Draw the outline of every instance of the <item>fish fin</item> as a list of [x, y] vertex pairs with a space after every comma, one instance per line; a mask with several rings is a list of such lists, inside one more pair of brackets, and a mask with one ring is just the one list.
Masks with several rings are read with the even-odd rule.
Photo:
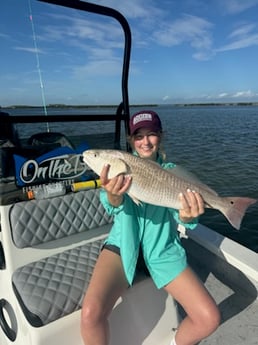
[[115, 160], [115, 164], [112, 164], [111, 162], [108, 174], [108, 178], [112, 179], [112, 178], [117, 176], [121, 174], [127, 174], [129, 170], [129, 168], [127, 164], [126, 164], [124, 160], [118, 158], [118, 159]]
[[228, 199], [231, 205], [229, 208], [222, 210], [221, 211], [231, 224], [232, 226], [238, 230], [240, 229], [242, 218], [243, 218], [248, 207], [253, 204], [257, 202], [258, 200], [250, 198], [242, 197], [225, 197], [222, 199]]
[[169, 172], [177, 177], [178, 177], [184, 180], [192, 183], [195, 184], [201, 188], [216, 196], [218, 196], [218, 194], [212, 189], [202, 182], [196, 175], [189, 171], [185, 168], [180, 165], [176, 165], [174, 168], [166, 170]]

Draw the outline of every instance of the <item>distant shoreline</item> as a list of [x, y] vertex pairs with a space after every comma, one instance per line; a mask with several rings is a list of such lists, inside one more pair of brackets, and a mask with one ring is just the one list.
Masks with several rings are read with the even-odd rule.
[[[189, 103], [167, 104], [133, 104], [129, 106], [132, 107], [153, 107], [162, 106], [183, 107], [192, 107], [201, 106], [205, 107], [208, 106], [258, 106], [258, 102], [233, 102], [217, 103], [213, 102], [211, 103]], [[47, 107], [48, 108], [90, 108], [88, 109], [95, 108], [115, 108], [118, 106], [116, 105], [77, 105], [57, 104], [48, 104]], [[35, 109], [42, 108], [42, 106], [24, 105], [12, 105], [8, 106], [0, 107], [0, 111], [2, 109], [20, 109], [18, 108]]]
[[[60, 104], [49, 104], [45, 106], [48, 108], [72, 108], [116, 108], [119, 106], [117, 105], [78, 105]], [[0, 109], [11, 109], [28, 108], [35, 109], [42, 108], [43, 106], [23, 105], [11, 105], [9, 106], [5, 106], [1, 108], [0, 106]], [[130, 105], [130, 107], [147, 107], [145, 106], [151, 107], [155, 107], [159, 105], [157, 104], [143, 104], [145, 105], [139, 104], [140, 105], [136, 104], [137, 105]]]
[[258, 102], [228, 102], [224, 103], [194, 103], [178, 104], [174, 104], [174, 106], [181, 107], [185, 107], [192, 106], [190, 107], [197, 106], [258, 106]]

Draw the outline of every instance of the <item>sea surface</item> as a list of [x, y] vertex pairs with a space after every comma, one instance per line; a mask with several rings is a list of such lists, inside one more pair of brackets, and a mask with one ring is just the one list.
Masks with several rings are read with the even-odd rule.
[[[164, 131], [164, 140], [163, 144], [168, 160], [183, 166], [192, 172], [222, 196], [246, 196], [258, 199], [258, 106], [180, 106], [163, 105], [151, 108], [158, 112], [162, 120]], [[239, 231], [234, 229], [220, 212], [215, 210], [206, 210], [205, 214], [199, 219], [201, 223], [257, 252], [258, 252], [258, 203], [248, 208]], [[109, 122], [87, 122], [83, 124], [74, 123], [64, 124], [50, 124], [50, 130], [62, 132], [67, 135], [101, 133], [112, 131], [114, 125]], [[72, 113], [76, 114], [113, 113], [113, 108], [64, 108], [48, 109], [48, 114], [65, 114]], [[46, 125], [17, 125], [21, 136], [27, 136], [39, 131], [46, 131]], [[39, 109], [16, 109], [4, 109], [12, 115], [34, 114], [44, 113]], [[130, 112], [132, 113], [141, 109], [140, 107], [131, 107]]]

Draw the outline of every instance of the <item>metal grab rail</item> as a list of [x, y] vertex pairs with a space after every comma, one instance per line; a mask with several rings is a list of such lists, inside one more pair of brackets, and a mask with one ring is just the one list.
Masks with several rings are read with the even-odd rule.
[[70, 122], [91, 121], [97, 121], [95, 120], [104, 121], [113, 121], [117, 120], [117, 115], [101, 114], [97, 115], [95, 114], [91, 115], [89, 114], [83, 115], [85, 114], [75, 115], [77, 114], [69, 115], [63, 115], [62, 113], [62, 116], [58, 115], [29, 115], [31, 116], [25, 115], [12, 115], [8, 117], [4, 118], [4, 122], [7, 123], [34, 123], [55, 122]]
[[131, 43], [131, 31], [128, 23], [124, 16], [121, 13], [114, 9], [104, 6], [78, 0], [38, 0], [40, 1], [80, 10], [84, 11], [98, 14], [114, 18], [119, 22], [123, 30], [125, 39], [124, 48], [123, 66], [122, 73], [122, 80], [121, 84], [122, 92], [122, 103], [118, 106], [115, 121], [116, 121], [115, 136], [115, 140], [116, 144], [120, 144], [121, 126], [121, 121], [124, 120], [125, 129], [125, 133], [128, 134], [129, 132], [129, 121], [130, 117], [129, 108], [128, 85], [129, 67], [130, 63]]

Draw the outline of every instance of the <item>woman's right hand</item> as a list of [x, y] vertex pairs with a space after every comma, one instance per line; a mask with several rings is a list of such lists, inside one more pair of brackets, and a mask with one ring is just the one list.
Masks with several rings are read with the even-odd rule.
[[114, 207], [118, 207], [123, 201], [123, 194], [127, 191], [130, 186], [132, 180], [130, 175], [126, 175], [122, 174], [117, 176], [110, 179], [108, 178], [108, 174], [110, 167], [109, 165], [105, 165], [102, 170], [100, 175], [101, 185], [106, 191], [107, 193], [110, 204], [114, 206]]

